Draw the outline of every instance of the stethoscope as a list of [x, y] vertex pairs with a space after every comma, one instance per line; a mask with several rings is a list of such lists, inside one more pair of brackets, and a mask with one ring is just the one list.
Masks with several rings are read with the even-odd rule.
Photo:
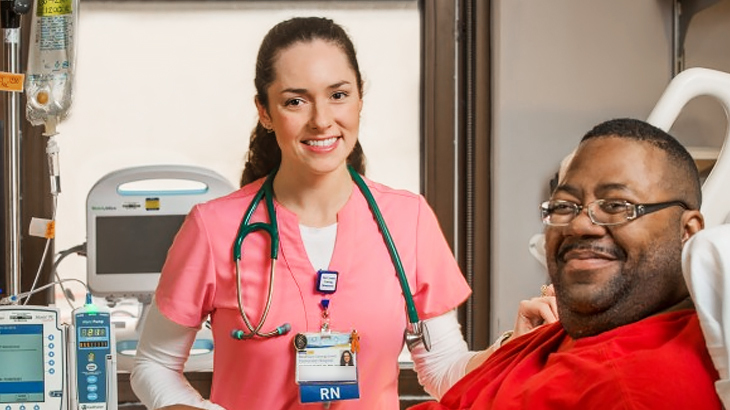
[[[251, 339], [255, 337], [268, 338], [284, 335], [291, 330], [291, 325], [287, 322], [270, 331], [261, 332], [270, 309], [273, 293], [276, 260], [278, 259], [279, 235], [276, 214], [273, 199], [273, 180], [277, 170], [268, 175], [262, 186], [254, 197], [245, 213], [234, 242], [233, 253], [235, 267], [237, 299], [239, 311], [247, 330], [236, 330], [232, 331], [232, 337], [239, 340]], [[242, 244], [247, 235], [257, 231], [264, 231], [270, 236], [271, 240], [270, 256], [271, 260], [270, 267], [268, 292], [261, 318], [258, 324], [254, 326], [248, 317], [243, 306], [239, 263], [242, 255]], [[405, 300], [408, 322], [405, 332], [405, 342], [410, 350], [421, 342], [426, 349], [430, 351], [430, 337], [426, 326], [419, 318], [402, 263], [394, 243], [380, 211], [371, 192], [361, 177], [352, 167], [348, 166], [348, 170], [353, 180], [365, 198], [376, 221], [396, 271]], [[249, 223], [258, 205], [263, 199], [265, 202], [270, 223], [259, 222]]]

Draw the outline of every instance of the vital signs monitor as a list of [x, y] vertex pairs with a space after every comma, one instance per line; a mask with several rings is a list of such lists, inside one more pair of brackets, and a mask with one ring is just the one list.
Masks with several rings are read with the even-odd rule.
[[169, 248], [186, 215], [195, 204], [231, 193], [234, 189], [228, 180], [211, 170], [194, 166], [178, 165], [154, 165], [122, 169], [108, 174], [99, 180], [91, 189], [87, 198], [87, 274], [88, 284], [95, 296], [133, 296], [153, 294]]
[[[129, 371], [133, 368], [140, 327], [146, 313], [146, 309], [156, 288], [169, 247], [186, 216], [194, 205], [232, 192], [234, 188], [227, 179], [209, 169], [180, 165], [155, 165], [122, 169], [106, 175], [93, 186], [87, 197], [87, 281], [93, 295], [113, 299], [137, 299], [142, 306], [142, 313], [129, 317], [125, 315], [114, 315], [112, 322], [116, 337], [117, 367], [119, 371]], [[193, 344], [189, 358], [185, 365], [185, 371], [212, 370], [213, 350], [212, 334], [207, 327], [201, 327]], [[90, 328], [91, 336], [96, 337], [95, 331]], [[77, 336], [90, 336], [88, 332]]]

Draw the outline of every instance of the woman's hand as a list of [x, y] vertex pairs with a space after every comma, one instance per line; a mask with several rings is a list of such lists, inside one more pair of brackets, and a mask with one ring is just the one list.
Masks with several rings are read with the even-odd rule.
[[558, 313], [553, 285], [544, 285], [541, 290], [541, 296], [526, 300], [520, 302], [518, 313], [512, 337], [505, 342], [519, 336], [527, 333], [544, 324], [555, 323], [558, 319]]

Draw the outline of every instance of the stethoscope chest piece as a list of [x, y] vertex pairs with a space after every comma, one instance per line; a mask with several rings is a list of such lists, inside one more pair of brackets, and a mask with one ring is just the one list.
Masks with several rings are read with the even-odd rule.
[[405, 342], [409, 351], [412, 351], [418, 344], [422, 343], [427, 352], [431, 350], [431, 344], [430, 335], [428, 331], [428, 326], [422, 321], [414, 323], [409, 323], [405, 331]]

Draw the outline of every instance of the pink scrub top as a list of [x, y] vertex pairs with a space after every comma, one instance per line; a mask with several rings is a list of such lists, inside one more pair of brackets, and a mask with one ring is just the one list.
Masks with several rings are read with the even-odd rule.
[[[281, 337], [240, 341], [231, 337], [232, 330], [245, 329], [238, 310], [233, 257], [233, 244], [243, 215], [262, 183], [263, 178], [229, 195], [194, 207], [178, 233], [169, 252], [156, 293], [156, 302], [161, 312], [176, 323], [195, 328], [210, 314], [215, 347], [211, 401], [231, 410], [247, 408], [264, 409], [314, 408], [299, 402], [299, 390], [295, 380], [295, 352], [292, 339], [299, 332], [319, 332], [322, 295], [316, 291], [316, 272], [309, 260], [302, 241], [297, 216], [275, 202], [280, 241], [272, 305], [262, 333], [289, 322], [292, 331]], [[398, 356], [403, 346], [403, 336], [407, 321], [404, 298], [393, 264], [377, 225], [361, 192], [353, 183], [353, 194], [338, 214], [337, 237], [329, 269], [339, 272], [337, 291], [330, 298], [330, 323], [332, 331], [349, 332], [355, 328], [360, 333], [360, 351], [357, 357], [360, 399], [332, 402], [331, 409], [398, 409]], [[420, 319], [432, 318], [455, 308], [469, 296], [470, 290], [446, 242], [433, 212], [423, 197], [365, 180], [381, 210], [400, 255]], [[270, 239], [265, 233], [255, 232], [243, 241], [241, 265], [243, 306], [254, 326], [259, 323], [267, 292], [270, 257]], [[263, 200], [254, 213], [252, 222], [269, 220]]]

